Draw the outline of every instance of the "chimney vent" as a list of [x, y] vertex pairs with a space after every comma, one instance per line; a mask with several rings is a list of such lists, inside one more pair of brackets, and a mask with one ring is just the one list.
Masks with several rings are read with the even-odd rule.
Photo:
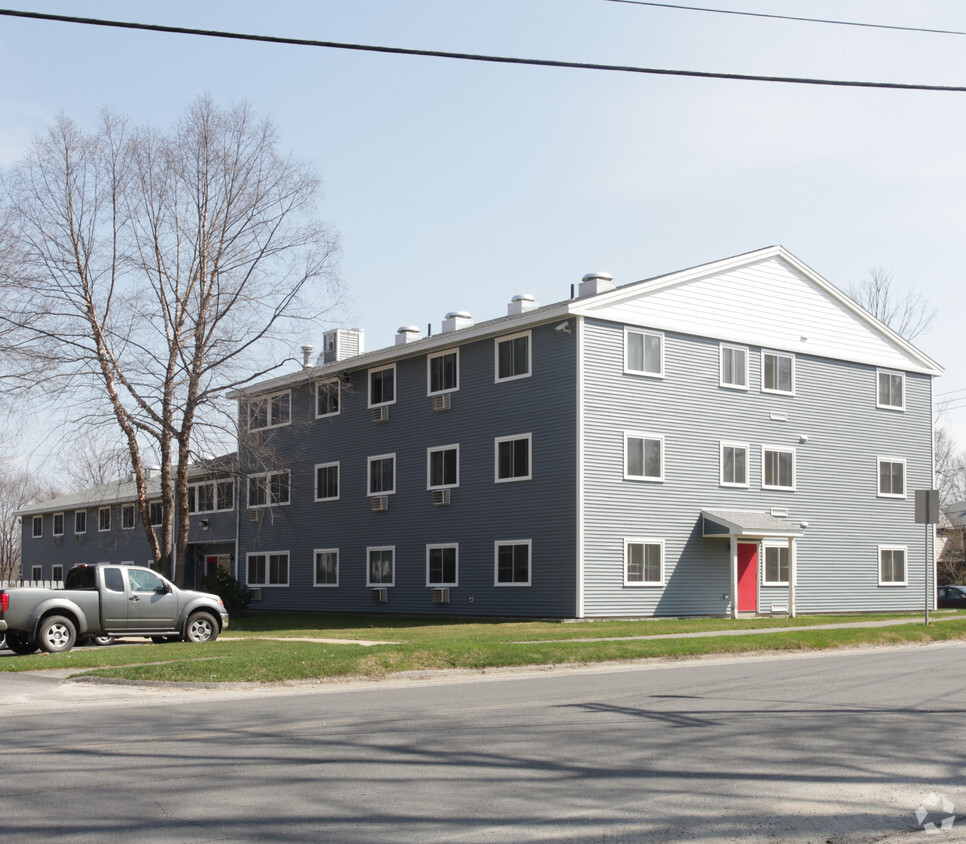
[[311, 365], [311, 359], [314, 348], [311, 344], [306, 344], [301, 347], [303, 358], [302, 364], [303, 368], [309, 368]]
[[415, 326], [402, 326], [397, 329], [395, 341], [395, 345], [401, 346], [415, 341], [421, 339], [420, 330]]
[[458, 330], [473, 325], [473, 320], [471, 314], [465, 311], [455, 311], [447, 313], [442, 325], [442, 332], [446, 333]]
[[535, 310], [538, 306], [534, 296], [530, 294], [516, 294], [512, 299], [508, 306], [508, 315], [515, 315]]
[[612, 275], [602, 272], [584, 274], [578, 293], [578, 298], [583, 298], [616, 289]]
[[364, 353], [364, 329], [334, 329], [324, 333], [323, 338], [323, 351], [317, 364], [327, 364], [343, 360]]

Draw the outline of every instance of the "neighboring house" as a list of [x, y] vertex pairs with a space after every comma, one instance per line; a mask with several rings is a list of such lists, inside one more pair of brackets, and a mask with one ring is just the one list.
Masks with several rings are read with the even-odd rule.
[[[914, 490], [933, 486], [932, 380], [942, 369], [781, 247], [771, 248], [616, 288], [607, 274], [587, 275], [571, 299], [541, 308], [527, 295], [513, 297], [505, 317], [475, 324], [465, 312], [448, 313], [441, 332], [425, 338], [406, 326], [391, 347], [364, 354], [361, 332], [329, 331], [318, 365], [261, 383], [239, 395], [241, 481], [235, 494], [233, 572], [258, 591], [259, 608], [317, 611], [384, 611], [499, 616], [593, 617], [921, 609], [927, 560], [934, 583], [933, 554], [914, 518]], [[44, 567], [60, 558], [30, 539], [28, 517], [24, 557]]]

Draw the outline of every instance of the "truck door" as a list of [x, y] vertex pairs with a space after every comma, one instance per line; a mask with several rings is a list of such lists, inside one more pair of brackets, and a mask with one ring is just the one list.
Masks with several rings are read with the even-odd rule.
[[178, 603], [176, 596], [168, 591], [163, 580], [153, 572], [143, 569], [126, 569], [129, 584], [127, 621], [126, 628], [131, 629], [154, 630], [172, 630], [177, 617]]
[[121, 629], [127, 626], [128, 599], [127, 597], [125, 583], [121, 569], [117, 567], [106, 567], [102, 569], [104, 581], [104, 588], [101, 595], [101, 617], [102, 627], [108, 629]]

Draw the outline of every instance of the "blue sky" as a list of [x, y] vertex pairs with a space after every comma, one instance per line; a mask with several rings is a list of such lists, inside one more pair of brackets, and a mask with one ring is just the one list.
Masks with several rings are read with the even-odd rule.
[[[966, 218], [966, 94], [841, 89], [509, 66], [209, 39], [0, 18], [0, 165], [14, 162], [60, 110], [89, 125], [102, 106], [167, 127], [198, 94], [209, 91], [220, 104], [245, 99], [276, 121], [285, 147], [314, 162], [326, 183], [322, 216], [342, 233], [342, 271], [351, 300], [343, 325], [365, 327], [368, 349], [390, 345], [398, 325], [435, 326], [451, 310], [469, 310], [478, 321], [503, 314], [514, 293], [533, 293], [541, 304], [564, 299], [585, 272], [604, 270], [623, 283], [780, 243], [843, 290], [881, 266], [902, 286], [917, 286], [939, 311], [932, 329], [916, 343], [948, 370], [936, 393], [962, 390], [964, 409], [947, 411], [942, 421], [966, 447], [966, 373], [958, 340], [964, 322], [962, 249]], [[697, 13], [594, 0], [248, 0], [141, 3], [100, 0], [18, 0], [10, 8], [324, 40], [552, 59], [740, 73], [966, 85], [966, 38]], [[769, 0], [708, 0], [698, 5], [966, 31], [966, 5], [956, 0]]]

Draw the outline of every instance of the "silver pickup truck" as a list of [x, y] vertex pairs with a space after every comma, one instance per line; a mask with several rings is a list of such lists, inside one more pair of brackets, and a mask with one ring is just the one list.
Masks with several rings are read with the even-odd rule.
[[150, 569], [136, 566], [98, 564], [76, 566], [68, 572], [63, 589], [15, 588], [0, 590], [0, 634], [5, 634], [7, 647], [19, 654], [32, 653], [38, 649], [52, 653], [70, 650], [78, 640], [109, 636], [150, 636], [156, 642], [185, 640], [195, 642], [212, 642], [228, 624], [228, 615], [221, 598], [213, 594], [180, 589]]

